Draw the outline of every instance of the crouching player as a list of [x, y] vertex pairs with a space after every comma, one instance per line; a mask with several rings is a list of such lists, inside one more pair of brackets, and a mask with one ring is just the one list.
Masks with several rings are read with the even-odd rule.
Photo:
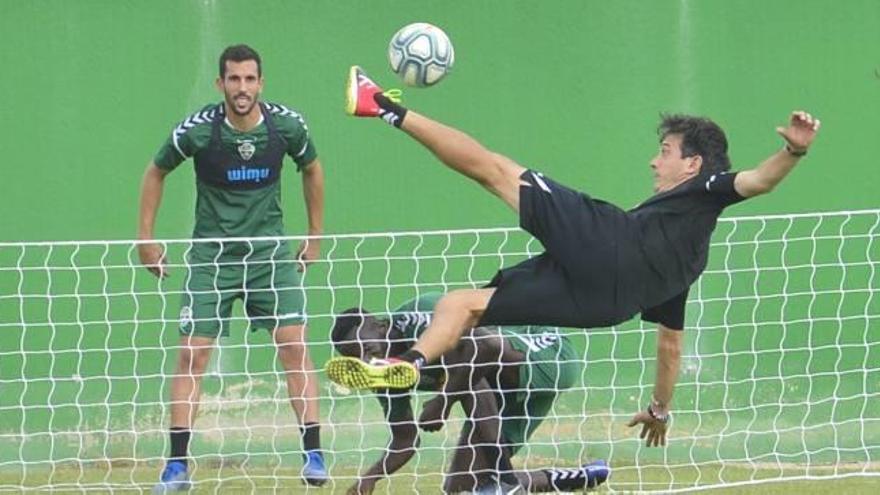
[[[475, 491], [479, 493], [514, 493], [581, 490], [595, 487], [604, 482], [610, 473], [606, 461], [599, 460], [574, 469], [546, 469], [527, 472], [514, 471], [509, 460], [526, 442], [549, 412], [558, 394], [574, 384], [582, 365], [568, 339], [549, 327], [476, 327], [442, 358], [440, 365], [423, 367], [419, 379], [418, 390], [440, 392], [425, 404], [417, 425], [426, 431], [438, 431], [448, 417], [454, 404], [460, 402], [467, 418], [444, 483], [444, 492]], [[346, 358], [337, 359], [327, 370], [330, 379], [341, 383], [356, 377], [368, 380], [361, 388], [374, 388], [391, 428], [391, 440], [382, 458], [367, 470], [349, 490], [350, 494], [369, 494], [379, 480], [403, 467], [414, 454], [419, 442], [408, 391], [389, 390], [385, 377], [364, 375], [365, 362], [398, 355], [411, 347], [430, 322], [434, 307], [442, 294], [426, 294], [399, 307], [389, 320], [378, 318], [359, 308], [348, 309], [337, 318], [331, 336], [336, 350]]]

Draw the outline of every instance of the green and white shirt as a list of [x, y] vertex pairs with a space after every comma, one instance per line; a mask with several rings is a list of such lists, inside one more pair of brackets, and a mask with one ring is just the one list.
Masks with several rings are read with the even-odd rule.
[[[263, 116], [257, 126], [246, 132], [237, 131], [226, 121], [224, 103], [208, 105], [179, 123], [155, 156], [154, 162], [161, 170], [172, 171], [188, 158], [194, 157], [197, 168], [197, 200], [193, 238], [259, 237], [284, 235], [278, 174], [282, 157], [274, 158], [279, 162], [277, 167], [264, 163], [254, 163], [272, 152], [271, 147], [283, 146], [283, 153], [291, 157], [300, 171], [318, 157], [306, 124], [300, 114], [281, 105], [263, 102]], [[223, 164], [212, 165], [214, 175], [223, 180], [210, 183], [199, 169], [199, 157], [213, 156], [212, 163], [220, 153]], [[210, 149], [215, 136], [219, 142], [214, 151]], [[272, 141], [273, 131], [280, 140]], [[224, 254], [235, 254], [228, 251], [224, 249]]]

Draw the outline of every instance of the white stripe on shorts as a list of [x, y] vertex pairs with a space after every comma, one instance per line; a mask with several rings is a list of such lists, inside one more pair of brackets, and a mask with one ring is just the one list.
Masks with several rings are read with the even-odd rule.
[[551, 190], [543, 179], [540, 173], [530, 172], [537, 183], [541, 189], [548, 193], [549, 193], [553, 194]]

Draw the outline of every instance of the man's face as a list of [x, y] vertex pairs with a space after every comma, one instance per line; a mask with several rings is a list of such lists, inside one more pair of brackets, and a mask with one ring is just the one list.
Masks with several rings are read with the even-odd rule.
[[255, 60], [248, 60], [240, 62], [225, 61], [226, 72], [222, 78], [218, 78], [216, 83], [219, 90], [223, 92], [227, 106], [231, 111], [240, 116], [248, 115], [254, 109], [263, 86], [263, 80], [258, 71], [258, 66]]
[[667, 191], [697, 174], [702, 163], [702, 158], [698, 155], [690, 157], [682, 157], [681, 145], [683, 137], [679, 134], [667, 134], [661, 141], [658, 153], [651, 161], [650, 165], [654, 175], [654, 193]]
[[361, 326], [350, 331], [347, 337], [348, 342], [338, 344], [337, 349], [340, 353], [346, 356], [358, 358], [365, 361], [369, 361], [373, 358], [385, 359], [387, 356], [389, 344], [388, 339], [388, 322], [370, 316], [366, 316]]

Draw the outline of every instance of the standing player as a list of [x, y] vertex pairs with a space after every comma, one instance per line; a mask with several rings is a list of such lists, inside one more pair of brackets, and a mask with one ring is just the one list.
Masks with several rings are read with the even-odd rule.
[[[194, 159], [197, 193], [194, 238], [266, 237], [283, 235], [279, 177], [285, 154], [292, 157], [302, 175], [309, 236], [322, 233], [324, 179], [322, 168], [302, 116], [284, 106], [260, 101], [263, 84], [260, 56], [247, 45], [230, 46], [220, 55], [217, 88], [225, 95], [222, 103], [209, 105], [180, 123], [147, 167], [143, 181], [140, 212], [139, 239], [152, 241], [154, 222], [161, 198], [165, 176], [190, 156]], [[180, 318], [180, 350], [171, 387], [171, 453], [155, 492], [189, 489], [188, 446], [198, 407], [201, 380], [217, 337], [229, 335], [228, 321], [234, 299], [242, 299], [251, 328], [266, 328], [273, 336], [280, 362], [285, 370], [289, 397], [301, 426], [305, 463], [302, 474], [307, 483], [321, 486], [327, 479], [319, 438], [318, 387], [305, 343], [304, 298], [297, 266], [315, 260], [319, 254], [319, 242], [311, 240], [301, 246], [295, 258], [287, 242], [265, 241], [217, 242], [194, 242], [190, 250]], [[168, 276], [163, 249], [155, 243], [139, 244], [140, 261], [157, 277]]]
[[439, 301], [432, 324], [411, 349], [386, 364], [375, 366], [351, 362], [349, 371], [340, 375], [359, 383], [358, 374], [373, 386], [410, 387], [418, 381], [418, 369], [452, 349], [466, 328], [496, 324], [542, 324], [584, 328], [609, 326], [625, 321], [641, 311], [643, 320], [659, 323], [657, 369], [653, 398], [646, 411], [635, 415], [629, 426], [642, 425], [641, 437], [651, 446], [664, 445], [671, 401], [679, 367], [685, 306], [689, 288], [706, 267], [711, 234], [723, 209], [746, 198], [770, 192], [794, 168], [813, 141], [821, 123], [806, 112], [793, 112], [787, 126], [776, 128], [785, 145], [753, 169], [731, 174], [726, 138], [721, 128], [709, 119], [677, 115], [664, 116], [659, 126], [660, 150], [650, 164], [654, 177], [654, 195], [629, 212], [568, 188], [501, 155], [487, 150], [470, 136], [409, 110], [390, 98], [357, 67], [351, 67], [347, 89], [347, 112], [355, 116], [379, 117], [410, 135], [437, 156], [445, 165], [479, 183], [518, 213], [521, 227], [541, 241], [547, 252], [499, 272], [486, 288], [452, 291]]
[[[426, 431], [438, 431], [456, 403], [460, 402], [468, 418], [444, 481], [444, 493], [476, 490], [481, 493], [522, 493], [525, 487], [534, 492], [579, 490], [596, 487], [607, 479], [609, 469], [603, 460], [572, 469], [548, 469], [514, 473], [510, 459], [526, 442], [550, 411], [558, 395], [573, 385], [581, 371], [582, 364], [567, 338], [549, 327], [480, 327], [474, 329], [442, 357], [442, 366], [423, 367], [418, 390], [441, 392], [425, 404], [418, 425]], [[347, 309], [336, 321], [331, 336], [336, 350], [345, 356], [341, 361], [379, 360], [408, 350], [431, 321], [433, 310], [442, 294], [432, 293], [407, 302], [393, 312], [390, 320], [379, 319], [358, 308]], [[382, 458], [365, 472], [349, 490], [350, 494], [371, 493], [379, 480], [403, 467], [413, 455], [418, 445], [418, 436], [408, 393], [391, 392], [386, 389], [376, 391], [391, 429], [391, 440]], [[327, 372], [345, 371], [345, 367], [335, 367]]]

